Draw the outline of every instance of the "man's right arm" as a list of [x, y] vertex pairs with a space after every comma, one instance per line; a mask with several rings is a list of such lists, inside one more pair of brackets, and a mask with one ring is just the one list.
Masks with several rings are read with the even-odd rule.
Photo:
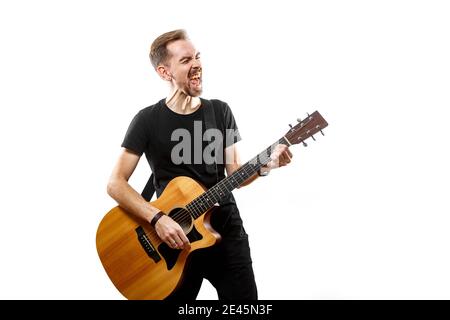
[[128, 181], [135, 169], [139, 161], [140, 156], [124, 148], [123, 148], [121, 153], [112, 173], [107, 186], [107, 192], [113, 199], [117, 201], [120, 206], [126, 210], [149, 222], [150, 222], [155, 214], [160, 211], [151, 205], [137, 192], [129, 185]]
[[[149, 203], [135, 190], [129, 185], [128, 181], [135, 169], [139, 161], [140, 156], [124, 148], [123, 148], [118, 160], [114, 168], [107, 186], [107, 192], [112, 198], [118, 202], [119, 206], [129, 212], [150, 222], [153, 218], [160, 210]], [[189, 246], [189, 242], [183, 231], [179, 225], [169, 217], [164, 215], [156, 224], [156, 230], [160, 238], [172, 247], [183, 248]]]

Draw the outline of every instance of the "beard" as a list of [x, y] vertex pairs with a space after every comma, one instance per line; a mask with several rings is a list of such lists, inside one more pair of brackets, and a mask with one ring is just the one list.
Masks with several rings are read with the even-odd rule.
[[190, 69], [190, 71], [186, 77], [180, 81], [176, 81], [181, 79], [179, 79], [174, 78], [174, 79], [178, 87], [185, 94], [192, 97], [197, 97], [201, 95], [202, 93], [203, 88], [202, 83], [202, 68], [196, 68]]
[[187, 86], [185, 86], [185, 93], [193, 97], [197, 97], [201, 95], [203, 89], [201, 80], [198, 81], [200, 82], [196, 85], [191, 84], [191, 81], [188, 82]]
[[172, 76], [175, 81], [177, 87], [185, 94], [192, 97], [197, 97], [201, 95], [203, 90], [202, 80], [201, 78], [194, 80], [187, 79], [187, 80], [180, 83], [176, 78]]

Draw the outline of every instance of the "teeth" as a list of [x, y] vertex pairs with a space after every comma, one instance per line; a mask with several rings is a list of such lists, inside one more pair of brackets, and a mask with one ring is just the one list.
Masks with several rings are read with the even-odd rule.
[[197, 72], [193, 74], [190, 78], [192, 80], [199, 79], [201, 77], [201, 73], [202, 73], [199, 69]]

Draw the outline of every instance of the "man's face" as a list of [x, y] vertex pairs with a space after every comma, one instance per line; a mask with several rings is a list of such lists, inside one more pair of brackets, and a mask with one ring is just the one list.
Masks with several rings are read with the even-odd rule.
[[166, 45], [170, 55], [167, 68], [169, 74], [173, 80], [177, 89], [179, 89], [187, 95], [194, 97], [201, 95], [202, 91], [202, 69], [200, 59], [200, 53], [195, 48], [191, 42], [187, 40], [177, 40]]

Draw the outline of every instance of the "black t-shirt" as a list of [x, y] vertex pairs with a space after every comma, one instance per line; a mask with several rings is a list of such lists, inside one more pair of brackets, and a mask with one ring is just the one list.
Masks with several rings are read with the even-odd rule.
[[[233, 114], [228, 104], [219, 100], [210, 100], [211, 104], [207, 104], [205, 100], [201, 99], [201, 105], [195, 112], [185, 115], [176, 113], [166, 106], [164, 98], [157, 103], [139, 111], [130, 124], [121, 146], [139, 155], [145, 154], [155, 178], [157, 195], [160, 195], [170, 180], [178, 176], [187, 176], [199, 182], [209, 188], [225, 177], [225, 167], [222, 160], [217, 165], [217, 174], [207, 170], [207, 166], [203, 156], [199, 156], [199, 145], [202, 155], [209, 143], [203, 136], [206, 130], [204, 108], [213, 106], [217, 129], [221, 132], [223, 139], [222, 144], [224, 149], [241, 139]], [[219, 202], [222, 207], [235, 206], [235, 200], [232, 195]], [[226, 222], [228, 214], [223, 213], [221, 221], [215, 221], [221, 225]], [[180, 144], [188, 141], [191, 148], [180, 148]], [[230, 212], [236, 212], [239, 216], [237, 208], [231, 208]], [[178, 157], [174, 160], [173, 155], [180, 156], [182, 160]], [[219, 215], [214, 213], [212, 218]], [[177, 152], [173, 153], [174, 147]]]

